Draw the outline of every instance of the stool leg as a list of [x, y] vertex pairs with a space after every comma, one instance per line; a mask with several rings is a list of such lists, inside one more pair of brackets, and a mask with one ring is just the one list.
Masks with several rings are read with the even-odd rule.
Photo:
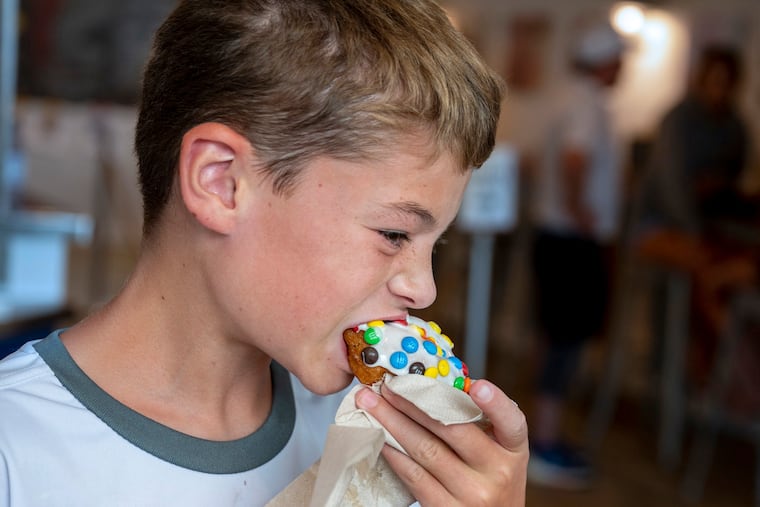
[[755, 507], [760, 507], [760, 429], [755, 425], [753, 432], [753, 436], [755, 444], [755, 452], [756, 458], [754, 478], [754, 503]]
[[610, 345], [609, 358], [603, 378], [598, 385], [586, 430], [586, 441], [588, 450], [592, 457], [598, 452], [610, 426], [620, 388], [621, 380], [624, 372], [631, 320], [631, 305], [629, 299], [633, 284], [631, 260], [623, 259], [621, 282], [617, 284], [617, 289], [613, 299], [613, 305], [610, 326]]
[[708, 474], [713, 457], [717, 438], [717, 431], [716, 422], [707, 420], [702, 423], [706, 426], [701, 431], [699, 436], [695, 440], [692, 447], [689, 463], [681, 488], [681, 493], [684, 499], [690, 503], [695, 504], [699, 503], [702, 498]]
[[625, 358], [627, 349], [624, 336], [613, 336], [612, 349], [605, 377], [598, 387], [586, 430], [586, 440], [589, 451], [593, 456], [598, 452], [610, 426], [620, 388], [621, 379], [624, 369]]
[[[732, 362], [738, 342], [741, 338], [747, 309], [743, 299], [739, 298], [732, 305], [730, 319], [722, 334], [709, 382], [699, 415], [700, 426], [692, 445], [692, 449], [686, 468], [681, 488], [682, 496], [691, 503], [698, 503], [702, 498], [718, 435], [718, 431], [722, 421], [722, 401], [729, 383]], [[760, 472], [756, 472], [756, 483], [760, 484], [758, 476]], [[755, 440], [760, 452], [760, 441]]]
[[716, 400], [711, 399], [707, 402], [701, 422], [700, 428], [694, 439], [689, 459], [681, 486], [681, 493], [684, 499], [690, 503], [697, 504], [702, 498], [708, 474], [713, 457], [718, 434], [719, 418], [719, 410], [716, 405]]
[[665, 339], [662, 378], [661, 379], [660, 424], [658, 450], [660, 464], [671, 471], [676, 468], [680, 459], [685, 409], [684, 377], [685, 371], [684, 367], [688, 332], [690, 282], [686, 275], [678, 273], [671, 273], [668, 280]]

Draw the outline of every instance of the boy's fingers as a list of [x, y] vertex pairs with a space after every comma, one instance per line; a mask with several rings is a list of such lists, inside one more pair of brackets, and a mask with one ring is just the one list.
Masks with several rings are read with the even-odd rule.
[[[478, 423], [482, 431], [471, 425], [455, 425], [445, 426], [431, 419], [409, 401], [397, 395], [387, 386], [383, 386], [384, 399], [429, 431], [435, 434], [458, 454], [470, 466], [480, 470], [488, 470], [505, 458], [502, 453], [507, 452], [520, 462], [527, 461], [528, 452], [527, 427], [525, 416], [516, 404], [511, 400], [496, 386], [486, 380], [480, 380], [473, 383], [470, 393], [474, 402], [483, 410], [486, 424]], [[424, 441], [423, 437], [414, 435], [409, 441], [415, 446]], [[424, 465], [436, 467], [434, 463]]]
[[[397, 408], [391, 404], [389, 399], [380, 397], [369, 389], [361, 391], [361, 397], [356, 396], [363, 408], [369, 408], [365, 402], [370, 401], [373, 416], [387, 428], [393, 428], [393, 436], [401, 444], [412, 459], [407, 461], [399, 456], [393, 463], [402, 464], [408, 472], [409, 478], [401, 478], [408, 484], [421, 475], [423, 469], [433, 474], [434, 469], [438, 480], [444, 483], [452, 483], [462, 478], [463, 469], [455, 465], [458, 461], [455, 454], [449, 446], [436, 435], [436, 430], [440, 431], [441, 424], [428, 418], [416, 407], [407, 401], [391, 393], [389, 389], [384, 390], [387, 397], [402, 406], [408, 412], [399, 412]], [[420, 420], [424, 421], [421, 425]]]
[[386, 445], [383, 449], [382, 454], [396, 474], [399, 479], [405, 484], [407, 488], [418, 501], [426, 505], [444, 505], [451, 504], [451, 496], [444, 486], [427, 470], [408, 456], [390, 446]]
[[[379, 420], [387, 422], [402, 414], [407, 415], [393, 424], [395, 436], [408, 452], [408, 456], [385, 449], [383, 454], [402, 480], [423, 505], [448, 505], [466, 499], [487, 505], [524, 505], [524, 494], [527, 471], [528, 451], [527, 426], [524, 414], [503, 392], [490, 382], [480, 380], [473, 383], [470, 393], [474, 401], [483, 411], [490, 425], [484, 432], [473, 424], [457, 424], [445, 426], [429, 418], [411, 403], [395, 394], [385, 385], [380, 405], [391, 410], [374, 413]], [[391, 406], [401, 411], [396, 413]]]
[[484, 413], [493, 426], [494, 439], [504, 448], [513, 452], [527, 452], [528, 446], [528, 428], [525, 416], [516, 403], [509, 398], [498, 388], [489, 381], [481, 379], [474, 382], [470, 390], [471, 397]]

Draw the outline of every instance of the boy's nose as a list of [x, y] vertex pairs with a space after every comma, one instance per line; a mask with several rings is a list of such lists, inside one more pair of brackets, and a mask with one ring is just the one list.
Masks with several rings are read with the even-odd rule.
[[419, 255], [412, 259], [404, 265], [402, 269], [392, 277], [389, 283], [389, 287], [392, 293], [403, 300], [403, 304], [408, 308], [415, 309], [421, 309], [430, 306], [435, 300], [437, 296], [437, 290], [433, 276], [431, 255]]

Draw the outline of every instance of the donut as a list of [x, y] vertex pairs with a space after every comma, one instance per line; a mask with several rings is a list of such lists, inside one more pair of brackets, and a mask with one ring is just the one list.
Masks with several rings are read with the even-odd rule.
[[404, 321], [388, 321], [374, 320], [343, 331], [343, 338], [347, 347], [349, 364], [354, 374], [362, 384], [371, 385], [383, 379], [386, 374], [394, 375], [417, 374], [431, 377], [468, 393], [471, 381], [466, 364], [452, 353], [453, 344], [449, 337], [441, 333], [441, 328], [433, 321], [428, 322], [413, 316], [409, 316]]

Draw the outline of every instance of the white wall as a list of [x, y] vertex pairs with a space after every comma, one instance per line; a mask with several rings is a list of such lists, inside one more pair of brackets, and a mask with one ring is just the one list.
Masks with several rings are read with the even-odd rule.
[[[613, 110], [624, 141], [651, 134], [663, 114], [682, 94], [686, 87], [694, 45], [706, 39], [733, 42], [743, 49], [747, 73], [740, 104], [760, 142], [760, 9], [757, 0], [682, 0], [678, 1], [641, 3], [656, 30], [647, 34], [636, 36], [619, 83], [612, 97]], [[562, 83], [567, 74], [567, 52], [576, 22], [582, 17], [606, 17], [617, 2], [606, 0], [553, 1], [549, 0], [517, 1], [487, 0], [443, 0], [443, 4], [459, 19], [463, 30], [476, 38], [480, 50], [495, 69], [503, 73], [510, 46], [508, 31], [509, 21], [517, 15], [534, 14], [545, 16], [549, 24], [545, 68], [544, 87], [528, 92], [511, 90], [506, 100], [500, 135], [501, 139], [519, 147], [540, 148], [542, 126], [548, 112], [542, 109], [553, 86]]]
[[[141, 223], [141, 206], [136, 177], [136, 162], [132, 149], [136, 111], [129, 107], [28, 99], [17, 104], [18, 130], [19, 139], [26, 163], [24, 192], [31, 200], [44, 206], [60, 210], [87, 214], [97, 218], [108, 218], [107, 237], [112, 246], [129, 248], [139, 243]], [[106, 197], [107, 209], [98, 206], [98, 197]], [[113, 175], [106, 185], [107, 172]]]
[[138, 250], [141, 232], [141, 204], [137, 183], [136, 161], [132, 149], [136, 112], [134, 108], [120, 106], [27, 99], [17, 104], [18, 134], [25, 161], [25, 177], [23, 192], [33, 206], [88, 215], [95, 221], [94, 237], [88, 246], [71, 245], [67, 285], [67, 300], [73, 309], [86, 312], [106, 300], [118, 290], [131, 270]]

